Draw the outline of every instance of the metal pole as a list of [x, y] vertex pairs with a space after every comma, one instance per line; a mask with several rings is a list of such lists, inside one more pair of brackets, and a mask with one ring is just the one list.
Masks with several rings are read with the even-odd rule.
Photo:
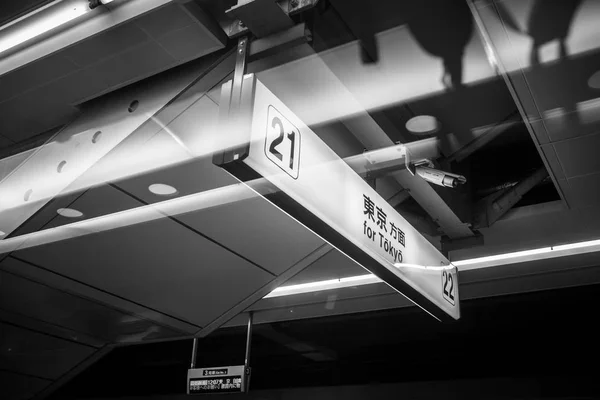
[[239, 108], [241, 101], [242, 85], [244, 76], [246, 72], [246, 66], [248, 45], [249, 37], [241, 37], [238, 42], [236, 53], [236, 60], [231, 92], [230, 105], [230, 114], [236, 114]]
[[196, 364], [196, 358], [197, 350], [198, 338], [194, 338], [193, 340], [193, 344], [191, 362], [191, 369], [194, 369]]
[[247, 329], [246, 345], [245, 360], [245, 367], [246, 379], [245, 392], [249, 392], [250, 375], [251, 369], [250, 365], [251, 347], [252, 332], [253, 318], [253, 313], [251, 310], [249, 313]]

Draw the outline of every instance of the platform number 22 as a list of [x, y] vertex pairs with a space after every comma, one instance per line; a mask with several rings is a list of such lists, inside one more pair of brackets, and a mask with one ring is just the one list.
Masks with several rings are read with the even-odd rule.
[[455, 279], [453, 275], [447, 271], [444, 270], [442, 273], [442, 287], [443, 295], [444, 299], [453, 305], [455, 305], [456, 285]]
[[299, 166], [300, 144], [300, 134], [298, 129], [276, 109], [272, 106], [269, 106], [268, 111], [266, 140], [265, 145], [265, 153], [267, 157], [280, 168], [293, 178], [297, 180]]

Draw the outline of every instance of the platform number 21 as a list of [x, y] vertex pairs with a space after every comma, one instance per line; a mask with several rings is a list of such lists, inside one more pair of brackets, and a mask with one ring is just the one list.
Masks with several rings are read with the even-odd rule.
[[300, 133], [298, 129], [273, 106], [269, 106], [268, 113], [266, 132], [265, 153], [268, 159], [269, 159], [293, 178], [297, 180], [298, 174], [300, 150]]
[[454, 276], [449, 272], [444, 270], [442, 273], [442, 287], [443, 295], [444, 299], [453, 305], [455, 305], [456, 288], [456, 284]]

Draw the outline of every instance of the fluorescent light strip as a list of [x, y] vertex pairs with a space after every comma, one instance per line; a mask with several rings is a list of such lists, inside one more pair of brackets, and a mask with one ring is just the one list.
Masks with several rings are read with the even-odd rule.
[[566, 256], [600, 251], [600, 240], [593, 240], [591, 241], [579, 242], [569, 244], [528, 250], [497, 255], [483, 257], [453, 262], [454, 265], [460, 267], [462, 271], [466, 270], [482, 268], [514, 263], [561, 257]]
[[36, 10], [11, 24], [0, 28], [0, 54], [48, 32], [80, 17], [90, 11], [88, 0], [67, 0], [63, 1], [56, 1], [47, 6], [40, 9]]
[[[600, 251], [600, 240], [591, 240], [593, 241], [580, 242], [550, 247], [541, 248], [477, 258], [458, 261], [452, 263], [462, 271], [516, 263], [588, 253]], [[283, 286], [274, 290], [263, 298], [270, 298], [293, 295], [311, 293], [328, 290], [373, 284], [383, 282], [373, 274], [368, 274], [337, 279], [311, 282], [302, 284]], [[416, 267], [408, 264], [399, 264], [398, 267]], [[435, 267], [421, 267], [425, 269]]]
[[365, 274], [367, 275], [353, 276], [344, 278], [320, 281], [294, 285], [285, 286], [277, 288], [263, 298], [269, 298], [314, 292], [350, 287], [354, 287], [382, 282], [381, 280], [372, 274]]

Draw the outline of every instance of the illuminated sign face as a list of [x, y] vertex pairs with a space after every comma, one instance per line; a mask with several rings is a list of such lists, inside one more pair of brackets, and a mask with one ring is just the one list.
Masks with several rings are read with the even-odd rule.
[[278, 111], [273, 106], [269, 106], [268, 111], [265, 146], [265, 156], [294, 179], [298, 178], [300, 154], [300, 131], [292, 124]]
[[[334, 246], [440, 320], [449, 316], [457, 320], [460, 315], [455, 267], [449, 265], [449, 261], [353, 170], [252, 74], [244, 78], [242, 98], [251, 99], [241, 105], [246, 119], [233, 132], [241, 137], [240, 142], [249, 141], [247, 155], [229, 163], [222, 163], [223, 167], [241, 179], [248, 176], [248, 169], [265, 178], [281, 191], [277, 196], [268, 198]], [[444, 273], [446, 277], [446, 284], [440, 284]], [[450, 295], [450, 280], [454, 284]]]
[[188, 383], [187, 394], [226, 393], [243, 392], [245, 383], [244, 374], [244, 366], [232, 366], [234, 367], [192, 369], [188, 370]]

